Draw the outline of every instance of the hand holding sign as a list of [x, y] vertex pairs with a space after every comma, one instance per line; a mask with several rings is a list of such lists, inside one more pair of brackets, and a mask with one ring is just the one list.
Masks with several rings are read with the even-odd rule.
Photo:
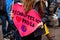
[[42, 22], [39, 15], [37, 11], [33, 9], [29, 11], [27, 15], [25, 13], [24, 7], [22, 5], [16, 4], [13, 6], [12, 13], [13, 11], [14, 15], [13, 21], [15, 25], [19, 32], [19, 33], [21, 36], [22, 37], [29, 35], [33, 32], [38, 28], [38, 26], [42, 25], [42, 23], [40, 22]]
[[39, 28], [43, 28], [43, 22], [41, 22], [37, 25]]

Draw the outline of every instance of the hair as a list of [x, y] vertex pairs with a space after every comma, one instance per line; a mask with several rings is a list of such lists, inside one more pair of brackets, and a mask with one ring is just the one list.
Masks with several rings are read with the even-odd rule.
[[42, 19], [44, 15], [43, 3], [40, 2], [39, 8], [41, 9], [39, 11], [41, 12], [39, 12], [41, 16]]
[[[35, 0], [25, 0], [22, 2], [25, 9], [26, 14], [29, 10], [33, 9], [34, 4]], [[40, 16], [42, 19], [44, 15], [43, 10], [43, 6], [41, 0], [40, 1], [38, 5], [37, 3], [38, 7], [38, 11], [40, 15]]]
[[35, 0], [25, 0], [23, 1], [23, 5], [25, 9], [26, 14], [29, 10], [33, 9], [33, 7]]
[[37, 2], [35, 6], [37, 6], [38, 10], [38, 14], [39, 13], [41, 18], [43, 18], [44, 15], [43, 4], [41, 0], [38, 2]]

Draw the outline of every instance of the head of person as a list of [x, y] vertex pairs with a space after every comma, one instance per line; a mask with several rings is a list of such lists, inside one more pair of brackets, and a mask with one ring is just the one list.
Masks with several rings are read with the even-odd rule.
[[43, 1], [43, 0], [22, 0], [22, 3], [25, 9], [26, 14], [29, 10], [33, 9], [35, 1], [36, 2], [37, 1], [37, 4], [35, 5], [38, 5], [38, 12], [39, 12], [42, 19], [43, 15], [42, 8], [43, 8], [41, 4]]
[[53, 1], [50, 5], [49, 10], [51, 12], [53, 12], [55, 8], [55, 5]]
[[33, 7], [35, 0], [22, 0], [22, 3], [24, 7], [26, 14], [29, 10], [33, 9]]

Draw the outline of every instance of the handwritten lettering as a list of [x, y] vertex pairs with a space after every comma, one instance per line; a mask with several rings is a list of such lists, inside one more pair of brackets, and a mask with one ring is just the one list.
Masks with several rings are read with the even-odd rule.
[[23, 18], [22, 21], [24, 23], [33, 27], [34, 27], [35, 24], [31, 22], [30, 22], [27, 20]]
[[[40, 20], [39, 20], [36, 18], [30, 15], [26, 15], [19, 11], [15, 10], [13, 10], [14, 15], [20, 15], [21, 16], [26, 17], [30, 20], [34, 21], [38, 23], [42, 21]], [[27, 26], [29, 24], [27, 20], [26, 24], [27, 22]], [[25, 23], [25, 20], [24, 21]]]

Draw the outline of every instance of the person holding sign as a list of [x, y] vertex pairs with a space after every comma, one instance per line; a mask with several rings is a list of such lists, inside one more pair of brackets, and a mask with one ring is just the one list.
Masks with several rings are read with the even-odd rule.
[[[11, 15], [13, 21], [18, 31], [21, 36], [22, 40], [41, 40], [41, 38], [44, 33], [43, 23], [38, 12], [39, 11], [37, 11], [33, 8], [35, 0], [22, 0], [22, 3], [15, 3], [12, 8]], [[42, 10], [43, 9], [39, 10], [42, 11]]]

